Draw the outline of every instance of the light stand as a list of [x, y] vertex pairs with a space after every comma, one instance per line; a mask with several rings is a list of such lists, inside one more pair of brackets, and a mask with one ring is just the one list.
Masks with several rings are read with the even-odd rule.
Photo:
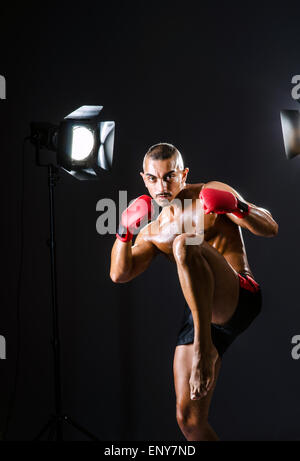
[[52, 318], [52, 342], [54, 358], [54, 375], [55, 397], [55, 414], [50, 416], [49, 420], [40, 431], [34, 440], [40, 440], [49, 429], [48, 441], [53, 437], [53, 440], [63, 441], [63, 433], [62, 426], [64, 422], [69, 424], [92, 440], [100, 441], [97, 437], [76, 422], [62, 411], [61, 373], [60, 345], [59, 328], [59, 320], [57, 298], [57, 283], [56, 260], [55, 224], [54, 195], [54, 188], [58, 179], [58, 168], [49, 163], [48, 168], [48, 181], [49, 195], [50, 237], [47, 242], [50, 250], [51, 270], [51, 296]]
[[[55, 411], [33, 440], [40, 440], [48, 431], [48, 440], [63, 441], [63, 424], [67, 423], [90, 439], [96, 441], [101, 440], [68, 415], [63, 413], [62, 402], [61, 369], [60, 339], [59, 330], [59, 316], [57, 300], [56, 244], [55, 239], [55, 225], [54, 188], [59, 178], [58, 167], [61, 167], [78, 179], [95, 179], [101, 168], [109, 171], [112, 161], [114, 130], [114, 122], [103, 122], [99, 123], [97, 118], [102, 106], [84, 106], [66, 117], [67, 121], [62, 123], [60, 129], [54, 125], [42, 123], [31, 123], [31, 141], [36, 147], [36, 162], [38, 166], [48, 167], [49, 209], [50, 237], [47, 243], [50, 249], [51, 271], [51, 295], [52, 317], [52, 341], [54, 360]], [[95, 145], [91, 152], [91, 160], [77, 163], [67, 157], [74, 147], [74, 138], [72, 139], [72, 129], [77, 129], [80, 125], [88, 128], [94, 133]], [[47, 158], [45, 154], [41, 156], [40, 149], [44, 147], [56, 152], [54, 158], [53, 153]]]

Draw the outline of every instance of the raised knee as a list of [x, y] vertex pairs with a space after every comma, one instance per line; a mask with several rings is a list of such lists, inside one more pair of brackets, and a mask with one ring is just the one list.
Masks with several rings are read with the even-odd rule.
[[175, 238], [173, 242], [173, 253], [175, 260], [179, 263], [184, 264], [188, 261], [195, 255], [195, 254], [197, 250], [197, 252], [198, 257], [201, 252], [201, 246], [199, 246], [191, 245], [187, 244], [187, 238], [193, 235], [194, 234], [183, 233]]
[[196, 414], [191, 411], [188, 407], [182, 408], [177, 408], [176, 416], [177, 422], [180, 428], [186, 433], [193, 433], [195, 430], [200, 431], [205, 429], [208, 423], [207, 419], [207, 415], [201, 414], [200, 412]]

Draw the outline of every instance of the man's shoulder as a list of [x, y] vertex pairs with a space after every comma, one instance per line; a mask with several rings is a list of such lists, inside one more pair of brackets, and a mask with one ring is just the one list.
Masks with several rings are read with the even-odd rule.
[[217, 189], [218, 185], [220, 187], [230, 187], [229, 185], [221, 181], [217, 180], [212, 179], [214, 180], [208, 180], [205, 182], [199, 183], [200, 186], [200, 183], [202, 187], [212, 187], [210, 188], [216, 187]]
[[203, 187], [204, 187], [208, 184], [215, 182], [216, 181], [210, 181], [207, 183], [203, 182], [193, 183], [187, 183], [184, 190], [182, 194], [183, 197], [186, 196], [198, 197]]
[[209, 187], [220, 186], [220, 187], [224, 186], [228, 186], [227, 184], [218, 180], [210, 180], [208, 181], [204, 183], [202, 183], [206, 186], [204, 187]]
[[199, 182], [197, 183], [186, 183], [186, 189], [201, 187], [201, 186], [206, 183], [202, 182]]
[[196, 183], [187, 183], [185, 189], [190, 190], [195, 189], [193, 190], [200, 189], [205, 186], [206, 187], [213, 187], [213, 185], [218, 186], [225, 186], [227, 185], [223, 182], [216, 180], [206, 180], [208, 181], [204, 181]]
[[185, 187], [185, 190], [188, 191], [194, 191], [196, 192], [201, 190], [205, 183], [203, 182], [199, 183], [187, 183]]

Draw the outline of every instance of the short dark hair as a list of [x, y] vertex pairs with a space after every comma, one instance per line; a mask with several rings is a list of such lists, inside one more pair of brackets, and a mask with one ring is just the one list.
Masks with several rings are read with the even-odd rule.
[[179, 164], [182, 169], [184, 168], [183, 160], [181, 154], [177, 148], [173, 145], [169, 143], [157, 143], [149, 148], [144, 157], [143, 164], [143, 168], [144, 170], [146, 158], [151, 158], [154, 160], [163, 160], [168, 159], [174, 156], [175, 155], [177, 155]]

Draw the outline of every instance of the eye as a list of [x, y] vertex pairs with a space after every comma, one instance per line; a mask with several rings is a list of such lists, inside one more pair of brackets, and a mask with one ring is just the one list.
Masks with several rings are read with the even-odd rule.
[[175, 174], [173, 173], [169, 174], [166, 176], [166, 179], [170, 179], [175, 177]]

